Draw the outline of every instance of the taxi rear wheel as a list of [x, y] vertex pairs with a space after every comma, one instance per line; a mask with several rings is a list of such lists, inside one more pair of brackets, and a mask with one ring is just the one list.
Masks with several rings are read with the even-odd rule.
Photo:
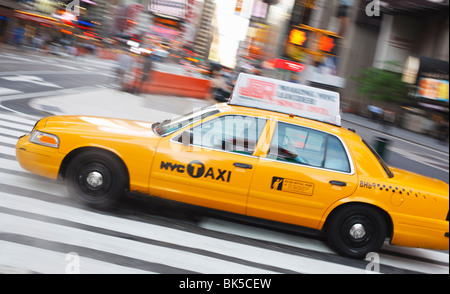
[[67, 170], [66, 177], [69, 193], [75, 196], [87, 205], [99, 208], [105, 208], [111, 206], [117, 202], [124, 192], [126, 185], [126, 174], [122, 164], [114, 155], [104, 152], [91, 150], [77, 155], [69, 164]]
[[378, 252], [383, 244], [387, 236], [387, 225], [384, 216], [376, 209], [372, 207], [364, 205], [350, 205], [342, 207], [332, 214], [327, 222], [327, 236], [330, 246], [336, 251], [342, 255], [358, 259], [364, 259], [369, 252]]

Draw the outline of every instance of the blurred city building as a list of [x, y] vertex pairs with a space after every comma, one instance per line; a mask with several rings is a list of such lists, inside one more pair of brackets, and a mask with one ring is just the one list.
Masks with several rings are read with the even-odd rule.
[[[251, 16], [247, 37], [240, 50], [240, 59], [245, 69], [288, 80], [339, 91], [344, 110], [367, 116], [367, 106], [375, 102], [385, 109], [393, 123], [398, 123], [408, 129], [418, 132], [432, 134], [443, 125], [448, 130], [448, 110], [449, 27], [448, 0], [416, 0], [412, 1], [394, 0], [387, 1], [355, 0], [281, 0], [268, 2], [266, 14], [260, 12], [259, 17]], [[407, 102], [400, 105], [372, 101], [357, 93], [358, 84], [354, 78], [360, 75], [361, 71], [371, 67], [397, 72], [399, 77], [409, 84], [410, 95], [405, 97]]]
[[[448, 110], [449, 24], [448, 1], [431, 1], [423, 0], [405, 1], [401, 0], [389, 1], [370, 1], [360, 0], [355, 2], [349, 13], [350, 20], [343, 35], [343, 41], [340, 59], [337, 66], [337, 72], [339, 76], [346, 78], [346, 84], [342, 91], [343, 100], [351, 110], [357, 113], [363, 113], [371, 102], [358, 95], [356, 90], [357, 84], [351, 77], [358, 76], [362, 69], [372, 67], [413, 75], [415, 78], [402, 77], [404, 81], [410, 84], [410, 100], [400, 109], [390, 105], [383, 105], [387, 108], [391, 107], [393, 111], [397, 113], [397, 119], [405, 127], [412, 130], [425, 133], [434, 129], [443, 120], [448, 121]], [[427, 81], [430, 88], [439, 89], [428, 95], [421, 95], [419, 89], [421, 84], [426, 86]], [[326, 15], [333, 13], [325, 11], [322, 18], [324, 24], [330, 28], [332, 19]]]
[[[195, 36], [193, 40], [190, 38], [188, 45], [192, 46], [194, 52], [198, 54], [201, 59], [207, 60], [209, 56], [211, 45], [213, 40], [213, 36], [214, 30], [213, 21], [215, 10], [215, 2], [212, 0], [204, 0], [201, 10], [200, 14], [195, 15], [198, 16], [191, 21], [192, 31], [191, 35]], [[197, 21], [198, 26], [194, 26], [194, 25]], [[198, 4], [201, 1], [197, 1]]]

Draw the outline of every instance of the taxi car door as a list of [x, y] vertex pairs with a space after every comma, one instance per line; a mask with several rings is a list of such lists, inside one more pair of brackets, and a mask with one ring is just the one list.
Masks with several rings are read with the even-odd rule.
[[265, 124], [264, 119], [239, 115], [224, 115], [222, 116], [214, 117], [192, 127], [185, 128], [182, 132], [178, 132], [171, 136], [163, 138], [159, 143], [152, 168], [150, 183], [150, 194], [192, 204], [244, 214], [248, 195], [248, 191], [258, 158], [253, 155], [260, 134]]
[[353, 164], [345, 146], [339, 138], [330, 134], [312, 129], [282, 122], [278, 122], [266, 157], [261, 157], [255, 169], [254, 180], [250, 190], [247, 211], [247, 215], [266, 218], [313, 228], [317, 228], [324, 211], [335, 201], [350, 195], [354, 192], [357, 186], [357, 176], [354, 171]]

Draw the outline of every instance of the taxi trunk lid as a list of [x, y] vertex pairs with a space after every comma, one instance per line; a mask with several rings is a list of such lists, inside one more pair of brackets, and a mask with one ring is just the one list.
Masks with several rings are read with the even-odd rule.
[[446, 196], [448, 200], [449, 192], [449, 185], [446, 183], [440, 180], [425, 176], [401, 169], [392, 167], [389, 167], [394, 174], [394, 179], [399, 182], [406, 183], [410, 183], [415, 189], [420, 190], [426, 191], [440, 195]]

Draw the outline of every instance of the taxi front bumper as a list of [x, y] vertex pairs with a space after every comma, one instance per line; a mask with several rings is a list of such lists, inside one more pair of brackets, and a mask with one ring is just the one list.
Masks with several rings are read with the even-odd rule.
[[58, 178], [59, 169], [62, 161], [64, 157], [64, 154], [60, 154], [56, 148], [48, 147], [29, 142], [29, 135], [25, 135], [20, 137], [16, 145], [16, 157], [20, 165], [26, 170], [44, 177], [54, 179]]

